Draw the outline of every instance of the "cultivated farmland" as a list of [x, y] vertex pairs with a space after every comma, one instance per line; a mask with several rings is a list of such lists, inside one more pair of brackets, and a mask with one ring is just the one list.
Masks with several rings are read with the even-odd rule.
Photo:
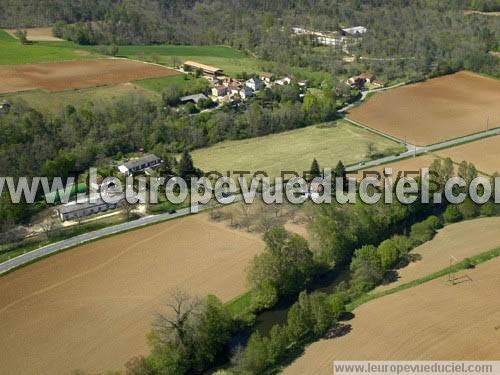
[[444, 158], [449, 157], [456, 163], [459, 163], [465, 160], [473, 163], [479, 171], [483, 172], [490, 175], [496, 172], [500, 172], [500, 136], [496, 136], [477, 141], [436, 152], [437, 155]]
[[479, 265], [475, 270], [460, 271], [460, 275], [467, 275], [473, 280], [450, 286], [443, 277], [415, 287], [368, 302], [355, 310], [355, 318], [347, 323], [352, 324], [352, 331], [344, 336], [333, 339], [319, 341], [306, 348], [305, 353], [283, 372], [287, 375], [300, 374], [332, 374], [333, 360], [497, 360], [500, 355], [500, 335], [499, 331], [500, 313], [500, 300], [498, 296], [500, 292], [500, 257]]
[[0, 343], [0, 373], [63, 374], [77, 368], [93, 373], [103, 373], [109, 369], [119, 369], [130, 357], [147, 353], [146, 337], [155, 313], [159, 311], [169, 292], [179, 286], [196, 295], [215, 294], [225, 302], [245, 291], [245, 269], [249, 260], [264, 248], [260, 238], [242, 231], [231, 230], [223, 223], [213, 223], [203, 214], [155, 225], [98, 241], [58, 254], [1, 277], [0, 328], [4, 339]]
[[494, 217], [492, 218], [483, 218], [462, 222], [447, 226], [440, 230], [434, 239], [412, 250], [412, 254], [417, 254], [421, 256], [421, 260], [409, 264], [408, 266], [398, 270], [399, 277], [397, 281], [386, 285], [380, 286], [374, 290], [377, 292], [395, 287], [443, 269], [449, 265], [449, 256], [452, 255], [461, 260], [478, 254], [488, 249], [496, 248], [500, 246], [500, 217]]
[[0, 66], [0, 75], [3, 79], [0, 84], [0, 93], [5, 93], [38, 89], [44, 89], [51, 92], [107, 85], [155, 77], [170, 76], [180, 74], [171, 69], [156, 65], [122, 59], [96, 59], [98, 60], [60, 62], [47, 64], [33, 64]]
[[[35, 41], [62, 41], [64, 40], [53, 36], [52, 27], [41, 27], [39, 28], [28, 28], [23, 30], [27, 32], [27, 39], [32, 42]], [[15, 35], [16, 30], [12, 29], [8, 29], [10, 30], [6, 30], [12, 37], [17, 38]]]
[[354, 120], [403, 140], [419, 145], [427, 145], [479, 132], [491, 128], [500, 126], [500, 81], [484, 77], [468, 72], [461, 72], [433, 79], [425, 82], [402, 87], [377, 94], [360, 106], [350, 110], [349, 117]]
[[340, 121], [338, 122], [312, 126], [283, 133], [244, 140], [222, 142], [211, 147], [197, 150], [192, 153], [195, 165], [206, 171], [215, 170], [223, 172], [247, 170], [252, 172], [265, 171], [271, 176], [279, 176], [282, 170], [302, 172], [309, 170], [313, 158], [317, 159], [321, 167], [334, 167], [340, 159], [346, 164], [357, 162], [366, 159], [367, 148], [369, 143], [373, 143], [379, 152], [396, 152], [401, 151], [401, 147], [396, 143], [367, 131]]

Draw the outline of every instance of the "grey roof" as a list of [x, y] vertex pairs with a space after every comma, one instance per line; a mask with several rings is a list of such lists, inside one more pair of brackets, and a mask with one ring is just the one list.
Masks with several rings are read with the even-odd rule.
[[182, 97], [180, 99], [181, 102], [186, 102], [191, 100], [195, 102], [196, 103], [198, 103], [199, 100], [204, 99], [208, 99], [206, 95], [202, 93], [198, 93], [200, 94], [195, 94]]
[[158, 161], [161, 159], [156, 156], [157, 155], [151, 154], [147, 154], [137, 159], [131, 160], [127, 162], [126, 161], [123, 165], [130, 170], [140, 166], [147, 163]]

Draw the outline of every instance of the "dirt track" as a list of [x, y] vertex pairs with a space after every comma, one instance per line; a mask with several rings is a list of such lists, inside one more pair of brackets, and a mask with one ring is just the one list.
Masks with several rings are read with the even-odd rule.
[[450, 286], [443, 277], [427, 283], [401, 292], [377, 299], [361, 306], [355, 310], [355, 318], [349, 322], [352, 326], [352, 331], [345, 336], [334, 339], [319, 341], [306, 348], [305, 353], [289, 367], [285, 369], [284, 374], [316, 375], [321, 374], [328, 375], [332, 374], [333, 360], [498, 360], [500, 356], [500, 270], [500, 257], [480, 265], [474, 270], [463, 271], [459, 274], [469, 276], [473, 281]]
[[0, 66], [0, 75], [2, 79], [0, 83], [0, 93], [6, 93], [31, 90], [39, 88], [53, 92], [71, 89], [77, 89], [101, 86], [126, 82], [142, 79], [176, 75], [180, 73], [171, 69], [157, 65], [144, 63], [125, 59], [96, 59], [98, 60], [75, 61], [69, 61], [52, 63], [34, 64], [10, 65]]
[[74, 369], [81, 369], [93, 373], [110, 369], [118, 369], [132, 356], [147, 353], [146, 336], [153, 317], [172, 289], [181, 287], [199, 295], [215, 294], [225, 302], [245, 291], [245, 268], [249, 260], [263, 248], [263, 242], [256, 236], [229, 229], [223, 224], [211, 223], [204, 214], [156, 225], [95, 242], [50, 257], [0, 278], [0, 330], [2, 337], [0, 344], [0, 374], [54, 374], [67, 373]]
[[378, 93], [362, 105], [351, 110], [348, 116], [354, 120], [383, 132], [417, 145], [425, 145], [432, 144], [485, 130], [488, 123], [490, 128], [500, 126], [500, 81], [484, 77], [468, 72], [460, 72], [455, 74], [432, 79], [428, 81]]
[[495, 171], [500, 173], [500, 136], [496, 136], [485, 139], [444, 150], [436, 152], [436, 154], [443, 158], [450, 157], [455, 163], [459, 163], [465, 160], [473, 163], [479, 171], [492, 175]]

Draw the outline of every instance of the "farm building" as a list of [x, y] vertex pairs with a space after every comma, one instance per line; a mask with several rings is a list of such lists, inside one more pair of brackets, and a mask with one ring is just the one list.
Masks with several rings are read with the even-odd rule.
[[186, 103], [191, 102], [195, 104], [197, 104], [199, 100], [204, 99], [208, 99], [206, 95], [202, 93], [198, 93], [200, 94], [195, 94], [182, 97], [179, 99], [181, 103]]
[[108, 203], [104, 201], [101, 197], [95, 198], [95, 202], [91, 202], [77, 203], [77, 200], [64, 205], [56, 210], [57, 213], [61, 221], [81, 218], [89, 216], [100, 212], [104, 212], [118, 207], [119, 202], [112, 203]]
[[191, 69], [195, 70], [199, 69], [200, 70], [205, 74], [215, 76], [222, 74], [222, 69], [220, 68], [207, 65], [191, 61], [185, 61], [184, 65]]
[[163, 161], [155, 155], [149, 154], [141, 157], [137, 159], [131, 160], [117, 167], [121, 173], [127, 176], [131, 175], [134, 173], [142, 171], [148, 168], [156, 167]]

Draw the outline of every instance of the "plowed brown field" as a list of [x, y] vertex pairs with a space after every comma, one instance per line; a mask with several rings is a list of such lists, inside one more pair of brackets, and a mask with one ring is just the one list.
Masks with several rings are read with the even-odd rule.
[[473, 163], [479, 171], [492, 175], [495, 171], [500, 173], [500, 136], [496, 136], [473, 142], [451, 148], [436, 152], [437, 155], [444, 158], [449, 157], [456, 163], [459, 163], [465, 160]]
[[500, 127], [500, 81], [484, 77], [468, 72], [460, 72], [455, 74], [445, 76], [379, 93], [360, 106], [350, 110], [349, 117], [356, 121], [383, 132], [418, 145], [427, 145], [483, 131], [488, 127]]
[[70, 61], [51, 63], [14, 65], [6, 65], [0, 66], [0, 93], [5, 93], [30, 90], [39, 88], [54, 92], [70, 89], [77, 89], [107, 85], [120, 83], [143, 79], [175, 75], [180, 74], [171, 69], [157, 65], [124, 59], [96, 59], [98, 60]]
[[500, 274], [500, 257], [487, 262], [479, 265], [476, 269], [464, 271], [472, 280], [451, 286], [442, 278], [366, 303], [355, 310], [355, 318], [349, 322], [352, 326], [352, 331], [345, 336], [317, 342], [306, 348], [305, 353], [289, 367], [285, 369], [284, 374], [317, 375], [329, 375], [333, 373], [333, 360], [498, 360], [500, 356]]
[[174, 288], [179, 287], [198, 295], [215, 294], [225, 302], [245, 291], [245, 269], [250, 259], [264, 248], [260, 237], [230, 229], [224, 224], [213, 223], [203, 214], [156, 225], [101, 240], [52, 256], [0, 278], [0, 331], [2, 335], [0, 342], [0, 374], [65, 374], [75, 369], [81, 369], [90, 373], [104, 372], [109, 369], [119, 369], [132, 356], [147, 353], [146, 337], [155, 313], [161, 310], [162, 303]]

